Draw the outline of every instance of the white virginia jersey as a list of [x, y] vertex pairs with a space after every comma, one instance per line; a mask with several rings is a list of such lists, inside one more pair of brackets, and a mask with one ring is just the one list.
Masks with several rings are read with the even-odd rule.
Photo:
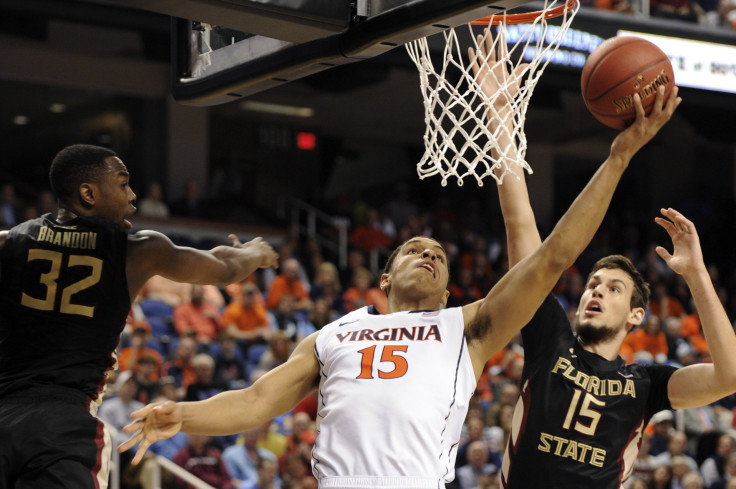
[[457, 447], [470, 400], [477, 384], [465, 339], [462, 308], [453, 308], [436, 311], [414, 311], [380, 315], [370, 307], [357, 310], [324, 327], [316, 338], [315, 353], [321, 365], [317, 422], [318, 434], [312, 454], [312, 468], [321, 488], [357, 489], [362, 488], [443, 488], [446, 482], [453, 480]]

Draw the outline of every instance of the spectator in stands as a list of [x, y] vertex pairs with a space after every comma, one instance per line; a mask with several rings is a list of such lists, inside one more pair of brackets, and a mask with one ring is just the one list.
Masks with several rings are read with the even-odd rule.
[[294, 346], [294, 342], [288, 334], [283, 331], [279, 330], [272, 334], [269, 340], [269, 347], [262, 355], [259, 360], [258, 368], [268, 371], [286, 362]]
[[218, 343], [219, 345], [219, 350], [214, 358], [215, 362], [215, 377], [218, 381], [226, 383], [230, 389], [241, 388], [246, 385], [245, 376], [245, 361], [242, 353], [237, 344], [236, 338], [230, 334], [229, 330], [225, 330], [220, 336]]
[[458, 468], [456, 472], [456, 476], [460, 489], [473, 489], [481, 487], [487, 487], [490, 483], [491, 478], [495, 475], [498, 467], [488, 462], [488, 451], [483, 441], [474, 441], [470, 443], [467, 452], [467, 457], [468, 463]]
[[196, 353], [196, 342], [193, 338], [183, 337], [178, 342], [173, 359], [165, 363], [163, 369], [164, 375], [174, 378], [178, 387], [177, 390], [177, 398], [183, 399], [185, 395], [187, 387], [196, 380], [196, 374], [191, 362], [193, 357]]
[[308, 321], [313, 326], [315, 330], [318, 330], [341, 316], [332, 311], [324, 298], [320, 298], [313, 301], [313, 308], [308, 317]]
[[[728, 455], [724, 464], [723, 474], [720, 474], [719, 477], [706, 486], [709, 489], [726, 489], [732, 486], [736, 487], [736, 453], [733, 452]], [[706, 473], [709, 469], [703, 470], [702, 474], [705, 481], [707, 476]]]
[[467, 267], [462, 267], [458, 269], [458, 278], [450, 284], [449, 290], [450, 294], [447, 306], [450, 307], [462, 306], [479, 300], [483, 295], [479, 287], [475, 284], [472, 270]]
[[217, 337], [223, 328], [221, 314], [219, 308], [215, 305], [208, 302], [204, 299], [204, 288], [200, 285], [191, 285], [190, 300], [175, 307], [173, 313], [173, 325], [177, 332], [181, 336], [193, 336], [197, 342], [203, 345], [208, 345], [217, 339]]
[[698, 441], [703, 435], [710, 434], [710, 436], [717, 436], [717, 433], [724, 433], [728, 428], [723, 422], [716, 410], [715, 404], [714, 404], [683, 410], [684, 418], [684, 430], [690, 441], [689, 449], [697, 457], [703, 454], [698, 454]]
[[9, 229], [22, 220], [23, 216], [22, 206], [16, 195], [15, 188], [12, 184], [6, 183], [0, 189], [0, 229]]
[[[153, 276], [146, 282], [139, 295], [139, 300], [157, 300], [165, 303], [172, 307], [175, 307], [191, 300], [191, 289], [190, 284], [176, 282], [161, 276]], [[203, 293], [206, 301], [218, 307], [223, 307], [225, 302], [222, 294], [216, 286], [210, 285], [203, 285], [204, 292]]]
[[294, 258], [289, 258], [281, 264], [281, 273], [274, 278], [270, 285], [267, 295], [267, 307], [272, 310], [276, 309], [282, 296], [286, 294], [292, 295], [297, 299], [294, 308], [299, 311], [308, 311], [313, 307], [309, 298], [308, 285], [299, 278], [300, 262]]
[[648, 489], [672, 489], [672, 470], [670, 464], [661, 464], [656, 466], [648, 485]]
[[652, 476], [656, 463], [655, 457], [650, 454], [651, 444], [651, 436], [645, 432], [642, 437], [637, 456], [634, 462], [631, 475], [627, 482], [628, 482], [627, 486], [630, 489], [635, 479], [650, 480]]
[[[276, 457], [280, 457], [287, 449], [287, 443], [286, 436], [278, 432], [275, 428], [276, 425], [270, 420], [259, 426], [260, 431], [257, 444], [258, 447], [267, 450], [275, 455]], [[254, 382], [257, 378], [252, 378], [250, 382]]]
[[156, 182], [149, 184], [145, 197], [137, 202], [138, 212], [141, 216], [160, 218], [168, 218], [170, 214], [169, 208], [163, 198], [163, 192], [160, 184]]
[[347, 266], [340, 269], [339, 272], [339, 280], [343, 287], [345, 287], [349, 284], [351, 284], [354, 273], [356, 269], [365, 267], [366, 263], [365, 253], [360, 250], [351, 248], [348, 251]]
[[680, 336], [684, 339], [695, 349], [698, 354], [702, 356], [708, 354], [708, 348], [706, 340], [703, 334], [702, 327], [697, 309], [693, 302], [691, 306], [691, 313], [683, 317], [680, 324]]
[[[194, 435], [189, 434], [188, 444], [175, 455], [173, 461], [178, 465], [210, 485], [219, 489], [235, 489], [232, 481], [223, 461], [221, 451], [217, 448], [209, 444], [212, 438], [208, 436]], [[181, 481], [177, 481], [177, 487], [180, 489], [195, 489], [195, 487]]]
[[238, 489], [279, 489], [280, 487], [278, 476], [278, 466], [276, 462], [266, 458], [260, 458], [257, 465], [258, 480], [245, 482]]
[[142, 354], [138, 360], [137, 367], [134, 371], [134, 376], [137, 387], [137, 391], [135, 395], [135, 399], [145, 404], [151, 403], [157, 395], [159, 386], [158, 382], [160, 366], [160, 357], [156, 358], [148, 354]]
[[272, 313], [271, 317], [272, 321], [271, 330], [269, 338], [277, 331], [284, 333], [292, 342], [297, 343], [310, 334], [315, 331], [315, 327], [307, 320], [303, 314], [296, 310], [297, 299], [290, 294], [283, 294], [280, 299], [276, 309]]
[[682, 456], [674, 456], [671, 460], [670, 465], [672, 473], [672, 480], [671, 485], [672, 489], [684, 489], [684, 480], [687, 475], [695, 472], [690, 467], [686, 459]]
[[249, 346], [256, 343], [266, 343], [270, 333], [270, 325], [268, 315], [259, 289], [253, 282], [247, 282], [242, 285], [240, 296], [226, 307], [222, 315], [222, 322], [226, 329], [229, 336], [236, 338], [244, 354], [247, 352]]
[[207, 399], [230, 388], [224, 383], [215, 378], [215, 363], [213, 358], [209, 355], [205, 353], [201, 353], [194, 356], [191, 363], [194, 369], [196, 377], [195, 381], [188, 385], [184, 399], [186, 401], [194, 401]]
[[207, 204], [200, 192], [200, 188], [198, 182], [194, 179], [187, 179], [184, 185], [184, 195], [170, 204], [170, 211], [172, 216], [201, 219], [206, 218], [208, 213]]
[[[465, 421], [467, 437], [466, 439], [462, 439], [458, 446], [455, 464], [456, 469], [468, 463], [468, 449], [472, 442], [481, 441], [487, 449], [485, 442], [484, 433], [486, 427], [480, 417], [474, 416], [466, 417], [466, 423]], [[488, 459], [490, 461], [490, 449]]]
[[374, 208], [370, 208], [367, 212], [364, 221], [359, 221], [353, 230], [350, 237], [350, 242], [353, 247], [368, 252], [387, 248], [392, 245], [393, 240], [383, 228], [378, 211]]
[[129, 324], [132, 330], [130, 337], [130, 344], [122, 349], [119, 353], [118, 358], [119, 370], [137, 370], [139, 361], [144, 355], [153, 358], [156, 363], [156, 370], [152, 375], [151, 380], [157, 381], [159, 372], [163, 364], [163, 359], [159, 351], [146, 345], [151, 337], [151, 328], [147, 321], [143, 320], [130, 320]]
[[122, 433], [122, 429], [129, 421], [130, 417], [130, 413], [144, 406], [142, 402], [136, 401], [134, 397], [137, 387], [132, 371], [124, 371], [118, 373], [117, 377], [114, 383], [112, 392], [108, 392], [106, 396], [98, 409], [97, 416], [120, 433]]
[[344, 307], [346, 313], [353, 311], [365, 306], [369, 306], [373, 305], [379, 313], [385, 314], [387, 309], [387, 298], [385, 293], [374, 284], [373, 274], [366, 268], [361, 267], [354, 270], [352, 281], [352, 285], [343, 293]]
[[702, 475], [706, 486], [710, 487], [719, 481], [725, 483], [726, 477], [726, 465], [729, 458], [734, 452], [734, 439], [730, 434], [724, 433], [718, 439], [715, 452], [704, 460], [700, 468], [700, 472]]
[[518, 385], [512, 382], [507, 382], [500, 387], [498, 398], [491, 403], [486, 412], [485, 424], [489, 426], [500, 426], [499, 414], [503, 406], [515, 406], [518, 399], [520, 390]]
[[651, 313], [659, 316], [662, 321], [664, 321], [668, 318], [673, 317], [681, 318], [686, 314], [683, 306], [678, 299], [670, 294], [665, 283], [660, 281], [653, 285], [652, 296], [650, 303], [650, 307]]
[[703, 489], [705, 488], [703, 479], [699, 473], [691, 471], [684, 475], [682, 479], [682, 489]]
[[637, 328], [626, 336], [624, 341], [632, 350], [635, 358], [644, 358], [638, 354], [646, 353], [649, 359], [658, 363], [664, 363], [667, 359], [668, 353], [667, 338], [661, 327], [661, 322], [660, 317], [655, 314], [649, 314], [642, 327]]
[[343, 302], [342, 298], [343, 290], [337, 267], [331, 262], [324, 262], [317, 267], [310, 292], [310, 297], [313, 302], [319, 299], [323, 299], [333, 314], [344, 314]]
[[655, 466], [664, 465], [671, 466], [672, 459], [677, 456], [683, 457], [691, 470], [698, 470], [698, 465], [693, 457], [688, 452], [688, 437], [683, 431], [673, 431], [670, 435], [667, 450], [655, 456]]
[[645, 431], [648, 431], [651, 427], [651, 445], [650, 452], [654, 457], [668, 450], [669, 441], [674, 430], [674, 416], [671, 410], [663, 410], [653, 415]]
[[235, 485], [239, 486], [245, 481], [257, 482], [258, 478], [258, 473], [257, 466], [260, 459], [268, 459], [277, 463], [277, 457], [271, 452], [263, 448], [258, 447], [257, 444], [262, 427], [256, 427], [247, 431], [242, 434], [242, 443], [239, 442], [226, 448], [223, 452], [223, 458], [229, 473], [232, 478]]

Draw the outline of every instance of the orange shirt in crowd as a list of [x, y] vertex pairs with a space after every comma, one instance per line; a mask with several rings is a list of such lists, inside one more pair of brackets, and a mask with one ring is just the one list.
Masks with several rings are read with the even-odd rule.
[[298, 302], [308, 298], [308, 293], [303, 283], [299, 280], [290, 281], [282, 275], [277, 275], [272, 281], [267, 294], [267, 307], [270, 309], [275, 310], [278, 306], [280, 300], [283, 295], [288, 294], [295, 296]]
[[242, 331], [251, 331], [261, 327], [268, 326], [269, 322], [266, 309], [261, 301], [255, 302], [252, 308], [248, 309], [244, 308], [242, 302], [239, 301], [230, 303], [225, 309], [222, 318], [222, 323], [227, 326], [232, 324]]
[[648, 351], [654, 358], [659, 354], [668, 355], [668, 348], [665, 334], [661, 331], [654, 335], [646, 333], [644, 329], [638, 328], [626, 336], [624, 343], [628, 345], [633, 353], [644, 351]]

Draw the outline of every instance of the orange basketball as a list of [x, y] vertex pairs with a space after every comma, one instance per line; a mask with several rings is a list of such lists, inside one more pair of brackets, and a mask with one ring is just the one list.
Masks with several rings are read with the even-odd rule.
[[620, 130], [629, 126], [637, 118], [632, 97], [639, 92], [646, 114], [650, 113], [653, 107], [657, 90], [660, 85], [665, 85], [665, 101], [674, 85], [674, 74], [672, 66], [667, 56], [659, 47], [644, 39], [632, 36], [610, 38], [600, 44], [587, 59], [582, 71], [581, 80], [581, 92], [587, 108], [599, 121], [608, 126]]

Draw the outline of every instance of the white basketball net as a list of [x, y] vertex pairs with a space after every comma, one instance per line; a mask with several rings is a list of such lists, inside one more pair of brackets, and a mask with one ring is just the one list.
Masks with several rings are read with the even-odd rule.
[[[507, 173], [519, 177], [516, 172], [522, 169], [532, 173], [531, 167], [525, 161], [527, 145], [524, 124], [529, 101], [539, 78], [559, 47], [579, 7], [579, 2], [562, 12], [560, 25], [549, 25], [545, 16], [549, 10], [564, 3], [559, 0], [547, 1], [534, 20], [526, 24], [507, 23], [505, 13], [501, 15], [501, 23], [493, 37], [493, 49], [497, 54], [497, 63], [507, 63], [508, 73], [513, 73], [522, 63], [528, 63], [521, 80], [513, 76], [499, 78], [492, 69], [485, 70], [477, 79], [468, 60], [467, 47], [472, 46], [479, 53], [477, 36], [484, 28], [468, 24], [443, 31], [445, 45], [441, 65], [436, 68], [433, 63], [427, 40], [423, 38], [407, 43], [406, 49], [419, 70], [424, 105], [426, 129], [424, 135], [425, 153], [417, 165], [418, 176], [422, 179], [439, 174], [445, 187], [449, 179], [455, 177], [459, 186], [463, 186], [463, 179], [472, 175], [479, 186], [483, 186], [483, 179], [490, 175], [500, 184]], [[493, 76], [499, 88], [488, 97], [481, 89], [485, 76]], [[464, 28], [469, 30], [469, 39], [461, 43], [458, 39], [458, 31]], [[507, 39], [507, 47], [498, 45], [501, 38]]]

